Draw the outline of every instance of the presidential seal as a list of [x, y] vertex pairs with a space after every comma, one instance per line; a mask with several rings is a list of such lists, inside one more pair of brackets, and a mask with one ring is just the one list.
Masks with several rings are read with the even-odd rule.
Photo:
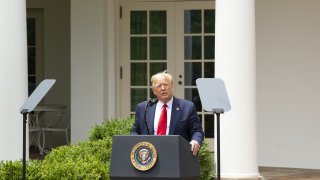
[[141, 171], [146, 171], [150, 169], [155, 165], [157, 158], [157, 153], [155, 148], [151, 143], [147, 142], [142, 142], [138, 143], [132, 148], [131, 153], [131, 162], [133, 166], [137, 169]]

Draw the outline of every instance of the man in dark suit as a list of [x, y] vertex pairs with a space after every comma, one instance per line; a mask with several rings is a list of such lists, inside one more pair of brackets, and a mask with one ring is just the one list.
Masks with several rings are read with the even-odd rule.
[[[193, 103], [189, 101], [182, 99], [177, 98], [173, 96], [173, 84], [172, 77], [170, 74], [163, 72], [153, 75], [151, 79], [153, 92], [158, 100], [155, 104], [146, 101], [138, 104], [136, 108], [135, 119], [132, 130], [131, 134], [144, 135], [180, 135], [187, 140], [190, 141], [191, 146], [191, 150], [195, 156], [200, 148], [200, 146], [203, 140], [203, 132], [197, 112]], [[146, 115], [146, 119], [148, 126], [146, 124], [144, 114], [147, 109]]]

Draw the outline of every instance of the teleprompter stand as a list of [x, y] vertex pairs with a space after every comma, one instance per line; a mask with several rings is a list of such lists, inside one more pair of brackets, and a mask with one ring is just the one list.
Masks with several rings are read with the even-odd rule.
[[224, 82], [220, 79], [216, 78], [200, 78], [196, 80], [196, 82], [197, 86], [202, 104], [204, 110], [208, 111], [212, 111], [213, 114], [216, 114], [217, 118], [217, 125], [216, 129], [217, 135], [217, 178], [219, 180], [221, 179], [220, 168], [220, 114], [228, 111], [232, 108], [231, 107], [225, 86]]
[[23, 116], [23, 158], [22, 175], [22, 179], [25, 180], [26, 178], [26, 130], [27, 118], [27, 114], [33, 110], [43, 98], [54, 84], [56, 80], [54, 79], [45, 79], [47, 80], [43, 80], [28, 98], [25, 102], [20, 109], [20, 112]]

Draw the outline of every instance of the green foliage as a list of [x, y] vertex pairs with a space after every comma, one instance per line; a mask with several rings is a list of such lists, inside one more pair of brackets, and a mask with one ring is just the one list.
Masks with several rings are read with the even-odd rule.
[[[54, 149], [46, 156], [44, 160], [31, 160], [27, 161], [27, 173], [26, 175], [27, 179], [42, 179], [49, 180], [60, 179], [64, 180], [75, 179], [109, 179], [109, 174], [112, 143], [112, 135], [124, 135], [129, 133], [134, 120], [133, 118], [127, 118], [125, 119], [115, 119], [105, 122], [100, 125], [95, 125], [89, 133], [89, 140], [74, 145], [64, 146]], [[21, 161], [0, 161], [0, 180], [13, 180], [22, 179], [22, 165]], [[202, 146], [199, 155], [201, 170], [201, 179], [212, 179], [213, 173], [213, 167], [212, 156], [208, 149], [208, 146], [205, 140]]]
[[202, 146], [200, 150], [198, 155], [200, 163], [200, 179], [204, 180], [208, 180], [213, 179], [214, 173], [214, 164], [212, 154], [209, 150], [207, 141], [205, 140], [202, 144]]
[[18, 179], [22, 177], [22, 165], [21, 161], [1, 161], [0, 164], [0, 179], [4, 179], [2, 180], [9, 179]]
[[134, 120], [132, 117], [128, 117], [130, 118], [120, 119], [112, 119], [104, 122], [100, 125], [95, 125], [89, 133], [89, 140], [92, 141], [103, 139], [107, 137], [111, 137], [115, 135], [123, 135], [130, 134], [130, 130], [131, 130]]
[[[1, 161], [0, 164], [0, 180], [15, 180], [22, 179], [22, 162], [20, 161]], [[29, 179], [36, 179], [34, 178], [41, 164], [41, 161], [37, 160], [30, 160], [26, 162], [26, 178]]]
[[40, 167], [39, 171], [38, 178], [43, 179], [109, 179], [109, 170], [111, 151], [111, 138], [105, 138], [104, 140], [94, 141], [87, 141], [81, 142], [77, 145], [63, 146], [53, 150], [43, 161], [43, 165]]

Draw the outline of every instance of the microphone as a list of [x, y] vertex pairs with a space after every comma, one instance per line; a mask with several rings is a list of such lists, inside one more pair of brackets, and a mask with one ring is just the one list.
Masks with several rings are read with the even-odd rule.
[[157, 103], [158, 101], [158, 99], [156, 98], [151, 99], [150, 97], [150, 100], [148, 102], [149, 105], [147, 106], [152, 106], [152, 105]]
[[146, 117], [147, 110], [148, 106], [152, 106], [152, 105], [157, 103], [158, 101], [158, 99], [156, 98], [152, 98], [154, 99], [150, 98], [148, 102], [146, 103], [145, 107], [144, 116], [144, 120], [148, 134], [149, 136], [150, 134], [150, 133]]

